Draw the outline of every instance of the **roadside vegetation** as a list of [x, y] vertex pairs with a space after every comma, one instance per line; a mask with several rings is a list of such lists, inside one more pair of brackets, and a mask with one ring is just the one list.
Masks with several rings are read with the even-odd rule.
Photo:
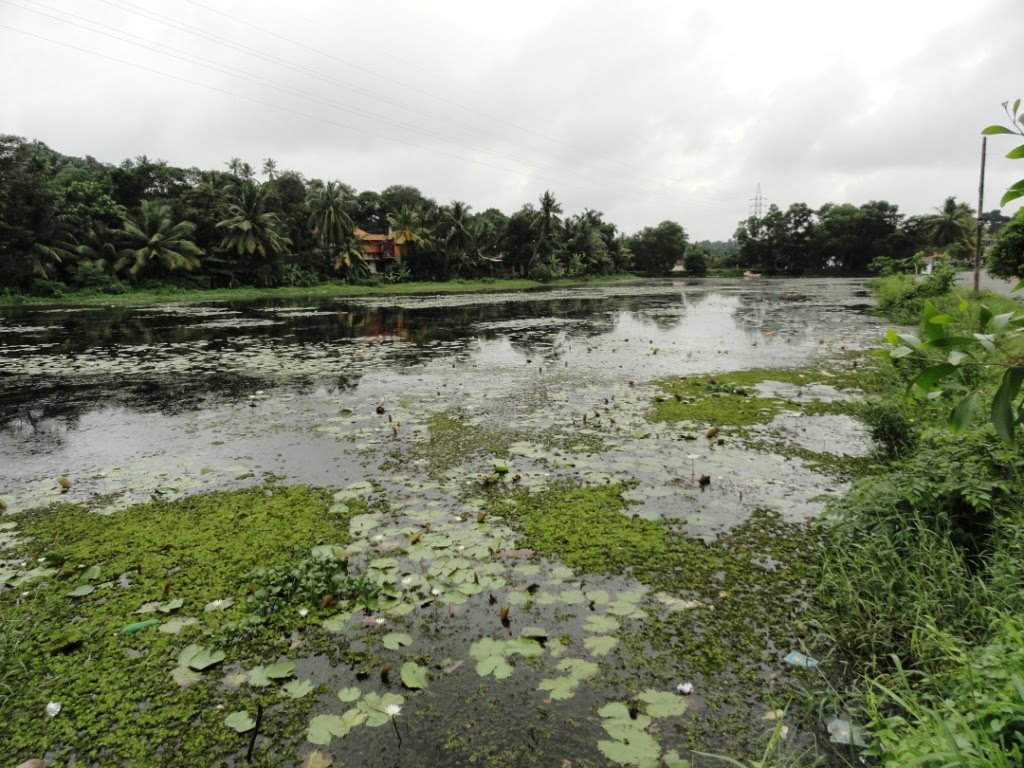
[[920, 283], [899, 275], [882, 278], [872, 285], [882, 312], [901, 323], [916, 317], [919, 327], [911, 333], [891, 333], [883, 386], [867, 414], [887, 464], [881, 472], [858, 479], [843, 499], [831, 507], [818, 600], [823, 609], [823, 651], [832, 650], [835, 675], [853, 680], [848, 706], [855, 707], [866, 726], [867, 753], [886, 766], [1011, 766], [1024, 761], [1024, 565], [1024, 456], [1019, 439], [1019, 392], [1024, 346], [1017, 329], [1024, 325], [1017, 300], [985, 293], [975, 301], [951, 287], [951, 275], [942, 271]]

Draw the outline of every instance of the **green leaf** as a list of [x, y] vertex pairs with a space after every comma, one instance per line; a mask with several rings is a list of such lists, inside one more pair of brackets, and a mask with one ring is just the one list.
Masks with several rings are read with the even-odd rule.
[[101, 574], [101, 568], [97, 563], [82, 571], [81, 579], [91, 581], [100, 578]]
[[990, 308], [985, 305], [981, 305], [979, 311], [979, 319], [980, 329], [984, 330], [993, 317], [993, 314]]
[[609, 636], [597, 636], [595, 637], [589, 637], [584, 640], [584, 646], [592, 655], [600, 657], [608, 655], [615, 647], [619, 642], [617, 638]]
[[160, 625], [158, 631], [167, 634], [179, 634], [184, 627], [191, 626], [199, 624], [199, 619], [192, 617], [175, 617]]
[[295, 672], [295, 661], [285, 661], [266, 666], [265, 671], [266, 676], [271, 679], [285, 679], [293, 676]]
[[991, 413], [992, 421], [998, 435], [1006, 443], [1013, 443], [1015, 420], [1013, 413], [1012, 403], [1018, 395], [1024, 376], [1024, 368], [1009, 368], [1004, 374], [999, 387], [993, 399]]
[[77, 598], [83, 597], [88, 595], [95, 591], [95, 586], [86, 584], [88, 585], [81, 585], [67, 594], [68, 597]]
[[968, 357], [972, 357], [969, 353], [959, 350], [954, 349], [949, 352], [947, 359], [949, 363], [954, 366], [959, 366], [962, 361]]
[[1015, 292], [1021, 290], [1024, 286], [1024, 279], [1020, 279], [1014, 286], [1011, 290], [1011, 292]]
[[506, 679], [512, 675], [514, 669], [506, 660], [504, 656], [497, 655], [488, 657], [478, 661], [475, 668], [478, 675], [485, 677], [492, 674], [497, 680]]
[[202, 680], [202, 676], [197, 672], [183, 666], [178, 666], [172, 672], [172, 678], [179, 687], [186, 688], [191, 685]]
[[953, 373], [957, 371], [957, 367], [949, 363], [943, 363], [925, 369], [912, 380], [907, 390], [919, 389], [925, 392], [929, 391], [939, 382]]
[[410, 634], [393, 632], [383, 636], [382, 641], [385, 648], [397, 651], [403, 646], [408, 646], [414, 641]]
[[969, 425], [976, 409], [979, 393], [975, 391], [960, 401], [952, 410], [949, 417], [949, 427], [955, 432], [961, 431]]
[[1011, 186], [1002, 197], [1000, 204], [1001, 207], [1004, 207], [1010, 202], [1016, 199], [1024, 196], [1024, 178]]
[[220, 650], [213, 650], [204, 648], [200, 648], [198, 652], [189, 659], [188, 666], [197, 671], [203, 671], [223, 661], [225, 657], [225, 653]]
[[248, 683], [250, 687], [259, 688], [270, 686], [272, 681], [267, 675], [265, 666], [259, 665], [248, 671]]
[[1005, 134], [1016, 135], [1016, 132], [1011, 129], [1001, 125], [994, 124], [986, 127], [982, 131], [982, 135], [1000, 135]]
[[641, 693], [638, 698], [647, 704], [646, 711], [652, 717], [656, 718], [681, 716], [687, 710], [687, 701], [681, 696], [673, 692], [661, 691], [649, 689]]
[[329, 714], [320, 714], [312, 718], [307, 729], [307, 740], [313, 744], [322, 745], [329, 745], [334, 736], [343, 737], [351, 730], [351, 726], [340, 716]]
[[302, 698], [314, 690], [314, 686], [310, 680], [292, 680], [281, 687], [281, 693], [292, 699], [297, 699]]
[[997, 334], [1004, 330], [1010, 321], [1014, 316], [1014, 312], [1009, 312], [1007, 313], [1003, 313], [995, 316], [991, 319], [992, 325], [993, 333]]
[[139, 631], [155, 625], [160, 624], [160, 620], [156, 619], [150, 619], [142, 621], [135, 622], [124, 627], [120, 632], [120, 634], [125, 635], [133, 634]]
[[330, 768], [334, 763], [334, 756], [321, 750], [315, 750], [307, 755], [302, 764], [302, 768]]
[[239, 733], [245, 733], [255, 728], [255, 722], [248, 712], [244, 711], [236, 711], [231, 713], [224, 718], [224, 725]]
[[170, 613], [181, 608], [184, 603], [184, 598], [177, 598], [159, 606], [159, 611], [163, 613]]
[[400, 676], [402, 683], [405, 687], [415, 690], [427, 687], [427, 669], [410, 660], [402, 664]]
[[1008, 152], [1006, 156], [1009, 159], [1019, 159], [1024, 158], [1024, 144], [1022, 144]]
[[635, 766], [639, 768], [655, 768], [658, 764], [660, 749], [657, 741], [648, 734], [641, 732], [627, 744], [621, 741], [611, 741], [603, 740], [598, 742], [598, 750], [609, 760], [620, 765]]
[[889, 356], [892, 358], [897, 359], [905, 357], [909, 355], [913, 354], [913, 350], [908, 347], [904, 346], [899, 346], [890, 351]]

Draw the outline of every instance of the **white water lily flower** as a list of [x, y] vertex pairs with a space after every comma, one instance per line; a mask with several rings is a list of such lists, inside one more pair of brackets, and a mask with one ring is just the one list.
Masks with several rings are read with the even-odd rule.
[[378, 617], [374, 619], [374, 623], [378, 626], [382, 626], [386, 623], [386, 619], [385, 619], [381, 617]]
[[401, 713], [401, 706], [397, 704], [389, 704], [384, 707], [383, 712], [390, 717], [393, 718], [397, 716]]
[[52, 718], [56, 716], [61, 710], [62, 706], [60, 702], [51, 701], [46, 705], [45, 710], [46, 715]]
[[401, 579], [401, 584], [407, 587], [411, 585], [414, 581], [411, 576], [406, 576]]
[[677, 685], [677, 692], [683, 695], [689, 695], [693, 692], [694, 688], [693, 683], [688, 682], [681, 684]]
[[700, 458], [700, 454], [687, 454], [687, 458], [692, 461], [696, 460], [696, 459]]
[[373, 541], [379, 543], [384, 541], [385, 537], [383, 534], [378, 534], [373, 537]]
[[309, 611], [307, 608], [303, 608], [298, 611], [300, 617], [305, 617], [308, 615]]
[[441, 593], [441, 591], [436, 587], [431, 590], [431, 595], [435, 596], [433, 597], [438, 597]]

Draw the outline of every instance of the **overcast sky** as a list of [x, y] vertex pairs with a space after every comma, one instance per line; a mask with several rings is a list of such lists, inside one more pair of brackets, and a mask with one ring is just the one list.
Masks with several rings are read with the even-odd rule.
[[[479, 212], [493, 205], [509, 213], [551, 188], [569, 215], [591, 206], [628, 233], [668, 218], [682, 223], [693, 239], [728, 239], [748, 212], [758, 183], [768, 203], [891, 201], [907, 214], [930, 212], [951, 194], [976, 206], [982, 127], [1002, 120], [1001, 102], [1024, 96], [1024, 3], [1020, 0], [861, 0], [855, 4], [818, 0], [635, 0], [631, 3], [588, 0], [395, 2], [360, 0], [0, 0], [0, 131], [42, 140], [60, 152], [116, 163], [142, 153], [176, 165], [221, 168], [234, 155], [259, 168], [266, 157], [309, 178], [338, 179], [362, 190], [409, 183], [442, 203], [459, 198]], [[1010, 136], [991, 138], [985, 210], [994, 209], [1007, 185], [1024, 176], [1024, 163], [1002, 157], [1016, 144]]]

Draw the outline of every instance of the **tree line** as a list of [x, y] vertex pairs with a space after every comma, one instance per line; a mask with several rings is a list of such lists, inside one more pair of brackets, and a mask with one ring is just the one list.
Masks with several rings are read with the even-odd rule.
[[[462, 200], [441, 205], [412, 186], [392, 185], [381, 191], [358, 191], [343, 182], [308, 179], [296, 171], [280, 170], [272, 158], [265, 159], [260, 170], [235, 157], [221, 170], [182, 168], [142, 156], [115, 165], [64, 155], [39, 142], [0, 134], [0, 291], [54, 294], [73, 289], [119, 292], [135, 285], [174, 283], [190, 287], [308, 285], [330, 280], [357, 282], [466, 279], [515, 275], [540, 280], [627, 272], [664, 275], [685, 258], [687, 274], [704, 274], [709, 267], [747, 269], [768, 274], [856, 274], [910, 268], [916, 256], [928, 249], [941, 250], [955, 258], [968, 258], [976, 222], [969, 207], [951, 198], [932, 214], [907, 217], [885, 200], [859, 205], [828, 203], [815, 211], [802, 202], [741, 221], [733, 242], [691, 244], [685, 228], [671, 220], [626, 235], [594, 209], [567, 216], [550, 190], [508, 215], [493, 207], [478, 213]], [[374, 274], [358, 230], [389, 235], [401, 248], [401, 257]], [[994, 211], [983, 216], [990, 236], [1008, 219]]]
[[[899, 212], [898, 206], [883, 200], [860, 205], [827, 203], [816, 210], [803, 203], [794, 203], [784, 211], [773, 204], [764, 216], [752, 216], [740, 223], [735, 235], [737, 250], [731, 262], [733, 266], [770, 274], [870, 274], [912, 270], [926, 253], [941, 253], [951, 260], [965, 262], [973, 259], [977, 225], [974, 211], [966, 204], [949, 197], [929, 214], [907, 216]], [[1000, 230], [1010, 219], [995, 210], [982, 215], [983, 238], [1000, 242]], [[720, 261], [730, 263], [728, 255]]]
[[[60, 292], [63, 288], [117, 290], [135, 284], [171, 281], [197, 287], [300, 285], [335, 279], [362, 281], [440, 280], [516, 275], [542, 280], [637, 270], [654, 274], [665, 272], [682, 259], [688, 243], [686, 231], [676, 222], [663, 222], [627, 237], [595, 209], [567, 216], [550, 190], [509, 216], [494, 207], [476, 214], [465, 201], [441, 205], [412, 186], [394, 185], [380, 191], [357, 191], [345, 183], [304, 178], [301, 173], [279, 169], [272, 157], [263, 161], [261, 177], [252, 165], [234, 157], [220, 170], [183, 169], [142, 155], [116, 165], [62, 155], [41, 142], [0, 135], [0, 291]], [[372, 274], [358, 230], [389, 235], [401, 248], [401, 259], [389, 262], [382, 274]]]

